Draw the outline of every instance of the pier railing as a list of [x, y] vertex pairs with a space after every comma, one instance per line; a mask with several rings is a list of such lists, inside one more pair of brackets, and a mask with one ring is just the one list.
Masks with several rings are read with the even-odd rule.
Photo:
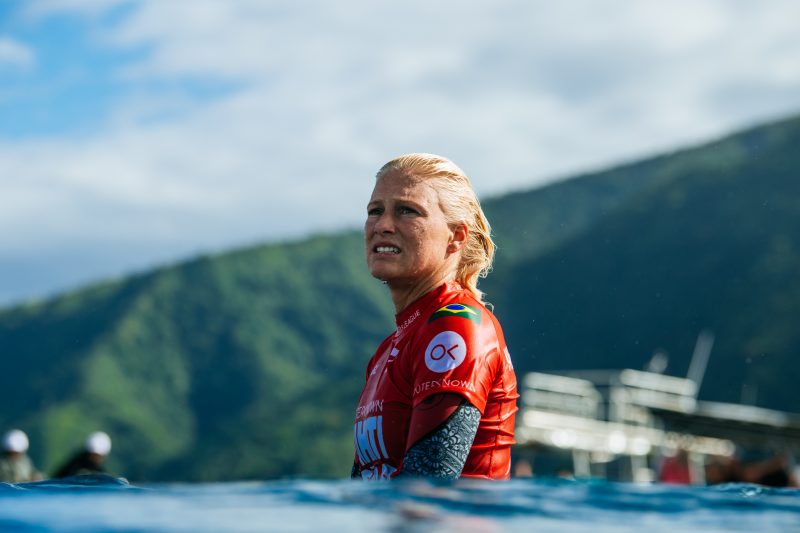
[[604, 475], [606, 463], [623, 460], [626, 464], [619, 477], [629, 480], [646, 481], [654, 479], [656, 466], [664, 456], [674, 455], [678, 450], [687, 453], [696, 482], [703, 482], [703, 465], [708, 457], [732, 457], [739, 446], [800, 452], [800, 416], [746, 405], [697, 401], [697, 383], [689, 379], [629, 369], [618, 371], [591, 371], [560, 374], [531, 373], [524, 376], [521, 393], [521, 411], [518, 418], [517, 441], [522, 448], [560, 451], [571, 454], [574, 474], [580, 476]]

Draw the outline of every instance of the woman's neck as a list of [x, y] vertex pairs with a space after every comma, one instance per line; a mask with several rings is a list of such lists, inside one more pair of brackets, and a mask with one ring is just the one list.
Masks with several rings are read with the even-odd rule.
[[420, 282], [410, 285], [394, 285], [390, 283], [389, 286], [391, 297], [395, 307], [395, 313], [399, 314], [414, 302], [422, 297], [426, 294], [447, 282], [455, 280], [455, 272], [446, 276], [438, 277]]

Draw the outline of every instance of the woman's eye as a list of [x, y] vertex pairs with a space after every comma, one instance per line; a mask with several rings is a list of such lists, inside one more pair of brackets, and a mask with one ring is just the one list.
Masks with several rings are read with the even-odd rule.
[[382, 213], [382, 209], [375, 207], [376, 208], [372, 208], [368, 209], [368, 216], [378, 216]]
[[417, 214], [417, 211], [409, 207], [403, 206], [398, 208], [398, 213], [402, 215], [413, 214]]

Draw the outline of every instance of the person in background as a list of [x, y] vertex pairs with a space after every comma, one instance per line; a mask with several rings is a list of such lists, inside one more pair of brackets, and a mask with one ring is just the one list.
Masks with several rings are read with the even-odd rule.
[[739, 455], [736, 454], [730, 457], [724, 456], [710, 456], [707, 460], [705, 466], [705, 480], [706, 484], [711, 485], [742, 482], [742, 477], [741, 473], [742, 467]]
[[2, 457], [0, 457], [0, 481], [5, 482], [16, 483], [41, 480], [43, 477], [41, 473], [37, 471], [27, 453], [29, 446], [29, 440], [26, 434], [22, 431], [18, 429], [14, 429], [4, 434], [2, 442]]
[[105, 460], [111, 449], [111, 438], [105, 433], [101, 431], [90, 434], [86, 441], [84, 448], [75, 454], [60, 468], [56, 472], [53, 477], [56, 478], [61, 478], [73, 476], [106, 473], [104, 466]]
[[513, 468], [512, 477], [521, 478], [533, 477], [534, 473], [532, 463], [528, 459], [524, 458], [518, 458], [515, 462]]
[[734, 456], [727, 458], [714, 458], [706, 464], [706, 481], [709, 485], [721, 483], [751, 483], [774, 487], [798, 487], [799, 483], [794, 470], [794, 460], [789, 452], [780, 452], [770, 453], [762, 451], [748, 451], [738, 450]]
[[691, 468], [687, 450], [680, 448], [672, 455], [666, 455], [662, 460], [659, 471], [659, 481], [668, 484], [676, 484], [687, 485], [693, 483]]
[[794, 477], [793, 461], [791, 455], [786, 452], [779, 452], [765, 458], [744, 464], [741, 469], [743, 481], [773, 487], [798, 487], [798, 480]]
[[400, 477], [509, 479], [510, 473], [510, 448], [514, 441], [514, 422], [518, 395], [512, 362], [498, 321], [486, 307], [476, 282], [490, 270], [494, 252], [489, 226], [467, 176], [449, 159], [429, 154], [411, 154], [391, 160], [379, 170], [367, 210], [365, 229], [365, 253], [369, 272], [388, 287], [396, 312], [396, 330], [382, 342], [367, 366], [365, 385], [357, 406], [354, 428], [355, 457], [351, 476], [372, 481]]

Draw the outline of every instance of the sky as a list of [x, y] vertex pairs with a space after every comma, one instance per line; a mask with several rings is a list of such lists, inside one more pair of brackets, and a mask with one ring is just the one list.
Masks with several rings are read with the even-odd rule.
[[313, 233], [361, 227], [376, 170], [395, 155], [420, 151], [446, 155], [466, 171], [482, 198], [538, 187], [569, 176], [701, 143], [735, 130], [800, 113], [800, 3], [793, 0], [563, 0], [420, 1], [121, 0], [1, 0], [0, 5], [0, 306], [42, 298], [88, 283], [256, 243], [291, 240]]

